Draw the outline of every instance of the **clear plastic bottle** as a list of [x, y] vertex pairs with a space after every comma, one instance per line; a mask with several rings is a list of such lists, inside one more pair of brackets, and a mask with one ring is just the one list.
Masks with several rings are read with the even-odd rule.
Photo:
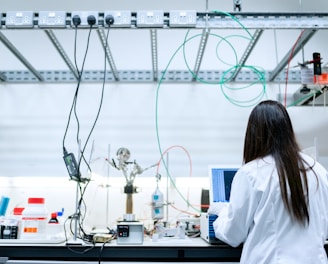
[[19, 239], [21, 235], [22, 225], [22, 213], [25, 208], [23, 207], [16, 207], [13, 209], [13, 213], [12, 218], [15, 223], [16, 223], [18, 231], [17, 229], [17, 231], [16, 238]]
[[27, 207], [23, 210], [22, 215], [22, 222], [21, 239], [46, 239], [47, 231], [48, 214], [47, 210], [45, 206], [45, 198], [28, 198], [28, 203]]
[[2, 216], [0, 222], [1, 229], [1, 233], [0, 238], [3, 239], [16, 239], [20, 237], [21, 223], [21, 213], [24, 208], [20, 208], [16, 207], [13, 211], [13, 214], [8, 216]]
[[157, 187], [155, 191], [152, 195], [152, 218], [155, 219], [163, 219], [164, 217], [164, 208], [163, 210], [164, 202], [164, 197], [162, 192], [161, 192]]

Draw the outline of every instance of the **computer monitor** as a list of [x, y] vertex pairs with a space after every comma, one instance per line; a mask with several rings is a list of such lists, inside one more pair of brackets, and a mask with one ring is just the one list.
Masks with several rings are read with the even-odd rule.
[[232, 181], [238, 169], [238, 166], [232, 165], [210, 165], [209, 167], [210, 189], [209, 187], [210, 204], [218, 202], [229, 202], [230, 198], [231, 187]]

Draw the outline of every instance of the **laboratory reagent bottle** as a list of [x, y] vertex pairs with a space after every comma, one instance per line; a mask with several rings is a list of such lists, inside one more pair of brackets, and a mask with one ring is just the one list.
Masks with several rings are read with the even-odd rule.
[[162, 192], [161, 192], [157, 187], [155, 191], [152, 195], [152, 218], [155, 219], [163, 219], [164, 217], [164, 197]]
[[47, 239], [50, 240], [58, 239], [63, 237], [64, 235], [64, 229], [63, 225], [59, 220], [57, 214], [57, 212], [52, 212], [51, 215], [49, 222], [48, 220], [47, 229]]
[[48, 214], [45, 205], [45, 198], [28, 198], [28, 203], [27, 207], [23, 210], [22, 215], [22, 226], [21, 239], [46, 239], [47, 231], [47, 218]]

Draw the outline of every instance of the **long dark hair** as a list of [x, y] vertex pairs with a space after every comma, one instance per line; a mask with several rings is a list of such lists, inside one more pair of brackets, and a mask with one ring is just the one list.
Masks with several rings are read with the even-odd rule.
[[287, 111], [283, 105], [277, 101], [267, 100], [259, 103], [252, 111], [249, 118], [245, 137], [244, 148], [244, 163], [270, 155], [274, 158], [278, 172], [282, 199], [285, 206], [291, 217], [298, 222], [304, 225], [309, 224], [308, 199], [308, 183], [306, 173], [305, 163], [300, 154], [300, 148], [296, 140], [291, 121]]

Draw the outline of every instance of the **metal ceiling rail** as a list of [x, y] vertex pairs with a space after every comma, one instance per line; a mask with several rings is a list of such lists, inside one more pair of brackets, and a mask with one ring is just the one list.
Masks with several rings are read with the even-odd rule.
[[[324, 29], [328, 28], [328, 12], [265, 12], [261, 13], [257, 12], [248, 12], [228, 13], [217, 11], [219, 12], [204, 13], [197, 13], [197, 28], [206, 28], [235, 29], [242, 28], [242, 26], [248, 29], [302, 29], [307, 28]], [[210, 19], [206, 18], [210, 15]]]
[[[153, 74], [151, 70], [124, 70], [116, 72], [121, 83], [149, 83], [153, 82]], [[51, 71], [40, 71], [40, 73], [43, 77], [46, 83], [74, 83], [77, 81], [71, 71], [64, 71], [58, 70], [54, 71], [50, 70]], [[193, 77], [188, 70], [168, 70], [167, 72], [159, 71], [159, 74], [164, 77], [162, 79], [163, 83], [188, 83], [192, 81]], [[38, 79], [28, 71], [1, 71], [5, 74], [7, 83], [39, 83]], [[219, 83], [223, 80], [221, 78], [226, 75], [226, 72], [222, 70], [200, 70], [198, 74], [198, 78], [209, 83]], [[81, 78], [83, 83], [94, 83], [103, 81], [104, 73], [102, 70], [84, 70]], [[258, 73], [250, 70], [241, 70], [235, 80], [236, 83], [247, 83], [259, 81], [259, 77]], [[288, 83], [301, 83], [301, 71], [293, 69], [289, 71], [288, 78]], [[285, 73], [283, 70], [274, 80], [275, 83], [281, 83], [285, 81]], [[111, 71], [106, 71], [106, 82], [117, 82]], [[262, 73], [267, 81], [271, 73], [270, 71]]]
[[308, 30], [304, 30], [304, 31], [300, 37], [296, 42], [295, 44], [287, 53], [272, 72], [268, 80], [269, 82], [274, 80], [277, 75], [285, 68], [288, 63], [298, 52], [305, 44], [309, 41], [316, 31], [317, 30], [310, 29], [306, 29]]
[[151, 52], [152, 64], [153, 80], [156, 81], [158, 80], [158, 57], [157, 40], [157, 31], [156, 29], [152, 29], [150, 30], [151, 46]]
[[[104, 29], [106, 28], [105, 15], [113, 13], [113, 17], [121, 12], [114, 11], [98, 12], [92, 12], [96, 17], [96, 29], [105, 51], [105, 55], [110, 66], [111, 70], [106, 78], [108, 81], [139, 82], [157, 81], [159, 72], [158, 63], [157, 31], [161, 28], [166, 29], [172, 28], [203, 29], [194, 68], [195, 75], [190, 78], [190, 73], [181, 75], [181, 71], [174, 71], [163, 81], [172, 81], [176, 82], [195, 81], [197, 75], [202, 75], [201, 79], [210, 81], [218, 78], [217, 71], [213, 70], [205, 71], [200, 71], [200, 68], [207, 42], [210, 30], [215, 29], [256, 29], [252, 39], [249, 43], [238, 65], [244, 65], [254, 48], [264, 29], [304, 29], [302, 36], [272, 72], [266, 76], [267, 82], [280, 82], [285, 79], [281, 77], [284, 68], [288, 62], [313, 35], [318, 29], [328, 29], [328, 13], [312, 13], [308, 12], [298, 13], [275, 13], [271, 12], [263, 13], [246, 13], [240, 12], [236, 13], [212, 12], [185, 12], [192, 17], [190, 21], [180, 13], [181, 17], [172, 11], [176, 19], [170, 25], [171, 12], [156, 11], [164, 18], [158, 22], [155, 17], [148, 16], [148, 12], [143, 12], [147, 22], [138, 25], [138, 17], [141, 13], [128, 11], [123, 12], [127, 17], [115, 18], [112, 26], [116, 29], [150, 29], [152, 70], [144, 70], [138, 71], [124, 70], [118, 71], [105, 37]], [[43, 11], [42, 20], [38, 12], [25, 12], [28, 18], [26, 23], [21, 19], [24, 12], [19, 12], [20, 17], [15, 16], [16, 12], [0, 13], [0, 41], [31, 71], [32, 75], [22, 71], [1, 71], [0, 78], [1, 82], [28, 82], [45, 81], [50, 82], [54, 81], [71, 82], [78, 78], [78, 73], [51, 29], [63, 30], [75, 28], [72, 21], [72, 13], [66, 12], [50, 12], [48, 16]], [[43, 29], [71, 71], [38, 71], [30, 64], [1, 31], [22, 28], [32, 30]], [[253, 78], [239, 67], [233, 74], [231, 80], [238, 82], [246, 82]], [[82, 80], [87, 82], [103, 80], [103, 74], [98, 70], [84, 74]], [[289, 81], [300, 80], [298, 75]], [[87, 23], [85, 21], [82, 27], [86, 27]]]
[[110, 67], [115, 80], [118, 81], [119, 81], [119, 77], [118, 72], [116, 67], [115, 62], [110, 49], [109, 47], [108, 40], [107, 40], [104, 32], [102, 29], [98, 29], [97, 31], [103, 47], [105, 52], [105, 55], [109, 64]]
[[36, 76], [39, 81], [44, 81], [43, 77], [42, 76], [27, 60], [15, 47], [0, 31], [0, 39], [5, 46], [23, 63], [26, 67], [27, 68]]
[[75, 77], [77, 80], [79, 77], [77, 71], [74, 65], [71, 61], [55, 35], [52, 30], [47, 29], [45, 32], [53, 44], [64, 61]]
[[203, 30], [199, 46], [198, 51], [194, 68], [194, 72], [193, 81], [195, 81], [200, 69], [201, 64], [205, 50], [209, 35], [210, 31], [210, 30], [206, 28], [207, 29], [203, 29]]
[[0, 73], [0, 81], [1, 81], [5, 82], [7, 79], [6, 75], [1, 72]]
[[[328, 29], [328, 12], [233, 12], [229, 13], [217, 11], [215, 12], [196, 12], [195, 23], [186, 24], [181, 16], [181, 24], [170, 25], [170, 12], [161, 11], [163, 15], [163, 23], [157, 24], [154, 17], [149, 17], [150, 23], [138, 27], [138, 12], [121, 11], [128, 14], [128, 23], [114, 22], [113, 27], [118, 28], [132, 28], [136, 29], [141, 28], [178, 28], [211, 28], [232, 29], [241, 28], [241, 24], [248, 29], [300, 29], [305, 28]], [[0, 13], [0, 27], [5, 28], [28, 28], [32, 29], [39, 28], [49, 29], [54, 28], [73, 28], [72, 17], [72, 13], [68, 12], [53, 11], [49, 12], [49, 16], [45, 20], [43, 15], [42, 26], [38, 12], [17, 11], [21, 16], [16, 18], [14, 12], [10, 11], [10, 21], [7, 13]], [[97, 23], [94, 27], [106, 27], [104, 20], [104, 13], [113, 14], [118, 11], [94, 12], [93, 10], [92, 14], [97, 13]], [[28, 22], [22, 21], [22, 16], [27, 12]], [[60, 18], [55, 16], [60, 13]], [[64, 12], [65, 18], [61, 17]], [[57, 24], [56, 19], [60, 19]]]
[[251, 39], [243, 55], [238, 64], [241, 67], [236, 68], [231, 77], [232, 82], [236, 77], [244, 65], [252, 51], [259, 39], [263, 32], [264, 31], [259, 29], [257, 30], [256, 30]]

